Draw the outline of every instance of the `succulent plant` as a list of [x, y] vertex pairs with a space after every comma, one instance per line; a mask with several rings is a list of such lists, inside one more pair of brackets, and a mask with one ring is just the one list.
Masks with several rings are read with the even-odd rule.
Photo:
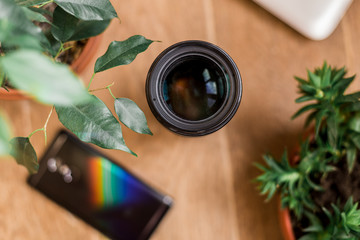
[[[280, 162], [269, 155], [264, 156], [266, 165], [260, 164], [255, 164], [263, 173], [255, 179], [259, 184], [260, 194], [267, 195], [267, 199], [272, 198], [276, 192], [280, 193], [282, 207], [287, 207], [293, 212], [298, 220], [307, 219], [311, 226], [302, 230], [306, 233], [301, 239], [359, 239], [360, 210], [357, 210], [358, 203], [353, 204], [353, 199], [349, 197], [341, 213], [342, 206], [332, 204], [332, 209], [327, 209], [314, 203], [313, 197], [311, 193], [325, 191], [320, 183], [333, 171], [338, 171], [337, 164], [342, 161], [346, 162], [348, 173], [353, 170], [360, 148], [360, 91], [349, 94], [345, 92], [356, 76], [346, 77], [346, 68], [333, 68], [326, 63], [320, 68], [316, 68], [313, 72], [309, 71], [307, 79], [295, 77], [298, 82], [301, 96], [295, 100], [299, 103], [310, 102], [298, 110], [293, 116], [293, 119], [304, 113], [308, 113], [305, 124], [308, 133], [302, 142], [295, 162], [293, 161], [294, 155], [289, 160], [286, 150]], [[328, 221], [319, 220], [318, 216], [322, 211], [329, 217]]]

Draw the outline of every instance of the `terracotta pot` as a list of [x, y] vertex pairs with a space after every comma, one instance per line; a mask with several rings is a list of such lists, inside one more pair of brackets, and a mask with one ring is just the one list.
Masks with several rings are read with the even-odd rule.
[[[296, 240], [295, 235], [292, 226], [291, 221], [290, 212], [288, 208], [282, 208], [280, 195], [278, 195], [278, 213], [280, 225], [282, 233], [283, 236], [285, 240]], [[293, 151], [290, 156], [290, 165], [293, 166], [299, 162], [300, 160], [300, 147], [298, 144], [293, 150]], [[302, 139], [305, 140], [306, 138], [310, 138], [310, 142], [311, 141], [315, 139], [315, 137], [314, 133], [315, 129], [314, 127], [310, 127], [305, 131], [303, 136]]]
[[288, 208], [282, 208], [281, 205], [281, 200], [279, 195], [278, 200], [279, 218], [280, 225], [282, 233], [283, 236], [285, 240], [295, 240], [295, 235], [293, 231], [292, 225], [291, 223], [290, 212]]
[[[101, 35], [99, 35], [89, 39], [80, 55], [71, 65], [71, 69], [78, 74], [80, 74], [86, 67], [94, 55], [98, 47], [101, 40]], [[3, 100], [21, 100], [28, 99], [32, 98], [28, 96], [21, 91], [14, 89], [9, 89], [9, 91], [4, 90], [6, 89], [0, 88], [0, 99]]]

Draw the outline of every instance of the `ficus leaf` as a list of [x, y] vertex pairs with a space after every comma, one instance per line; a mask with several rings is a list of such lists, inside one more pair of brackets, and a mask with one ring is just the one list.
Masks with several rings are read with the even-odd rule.
[[[0, 36], [0, 40], [2, 43], [2, 47], [13, 47], [11, 46], [20, 47], [27, 47], [32, 46], [37, 49], [41, 42], [43, 45], [46, 44], [46, 38], [39, 27], [35, 26], [26, 16], [23, 8], [17, 5], [11, 0], [2, 0], [0, 3], [0, 28], [1, 32]], [[27, 39], [22, 41], [18, 39]], [[29, 40], [32, 44], [30, 46]], [[15, 38], [16, 42], [13, 42]]]
[[16, 137], [11, 140], [10, 143], [12, 147], [11, 154], [15, 159], [17, 163], [22, 165], [26, 167], [31, 174], [35, 173], [37, 172], [39, 167], [36, 153], [32, 145], [27, 137]]
[[131, 63], [136, 57], [140, 53], [146, 50], [153, 41], [149, 40], [144, 37], [139, 35], [136, 35], [131, 37], [124, 41], [113, 41], [109, 46], [105, 54], [97, 59], [95, 65], [94, 72], [96, 73], [121, 65], [126, 65]]
[[65, 105], [87, 101], [90, 99], [90, 96], [81, 82], [66, 65], [53, 62], [50, 58], [36, 51], [30, 50], [18, 50], [3, 56], [0, 60], [0, 64], [9, 78], [9, 80], [13, 86], [30, 94], [41, 102], [49, 104]]
[[18, 5], [22, 6], [27, 7], [38, 5], [48, 2], [50, 0], [14, 0], [14, 2]]
[[23, 10], [28, 19], [32, 21], [41, 22], [45, 22], [50, 24], [50, 23], [47, 18], [40, 13], [38, 12], [33, 11], [31, 8], [23, 7], [22, 8]]
[[78, 20], [76, 27], [75, 25], [75, 30], [73, 34], [68, 41], [75, 41], [84, 39], [99, 35], [100, 34], [109, 26], [110, 22], [110, 20], [96, 21], [88, 21]]
[[9, 140], [11, 137], [11, 133], [10, 128], [7, 122], [4, 117], [0, 114], [0, 156], [8, 154], [10, 151]]
[[57, 6], [54, 11], [53, 16], [53, 27], [51, 28], [51, 32], [52, 34], [56, 40], [64, 42], [68, 40], [75, 32], [76, 25], [79, 20], [75, 17], [66, 12], [61, 8]]
[[70, 14], [80, 19], [85, 20], [107, 20], [112, 19], [118, 17], [116, 12], [109, 0], [101, 0], [103, 1], [95, 0], [55, 0], [56, 3], [63, 9]]
[[92, 96], [92, 101], [84, 104], [65, 106], [54, 105], [59, 119], [62, 124], [80, 138], [84, 142], [92, 143], [106, 149], [116, 149], [131, 153], [136, 156], [126, 145], [123, 138], [121, 127], [119, 123], [104, 103], [100, 99], [95, 96]]
[[129, 99], [125, 98], [116, 98], [115, 101], [114, 105], [115, 107], [115, 111], [121, 122], [126, 126], [132, 130], [138, 133], [147, 134], [152, 135], [152, 133], [148, 127], [146, 118], [144, 114], [140, 108], [136, 105], [136, 103]]

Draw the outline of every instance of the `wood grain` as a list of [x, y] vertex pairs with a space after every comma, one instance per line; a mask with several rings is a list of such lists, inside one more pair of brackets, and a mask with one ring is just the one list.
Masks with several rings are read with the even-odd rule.
[[[112, 1], [122, 21], [114, 21], [105, 33], [96, 56], [102, 55], [112, 40], [124, 40], [133, 34], [142, 34], [148, 38], [162, 41], [153, 44], [130, 65], [117, 68], [97, 74], [91, 88], [102, 87], [114, 82], [113, 92], [118, 97], [132, 98], [144, 110], [154, 136], [143, 136], [124, 129], [125, 138], [129, 147], [138, 154], [138, 158], [119, 151], [102, 150], [154, 186], [171, 195], [175, 200], [174, 206], [151, 238], [158, 240], [193, 240], [282, 239], [278, 225], [276, 202], [264, 203], [264, 198], [259, 195], [252, 181], [259, 173], [252, 163], [262, 161], [262, 154], [270, 152], [279, 157], [285, 148], [290, 149], [297, 143], [304, 119], [291, 121], [290, 117], [298, 107], [293, 101], [297, 96], [296, 82], [292, 79], [294, 75], [306, 77], [306, 69], [321, 66], [324, 60], [339, 67], [346, 65], [350, 74], [360, 73], [360, 47], [358, 41], [360, 37], [360, 1], [355, 1], [336, 30], [328, 39], [316, 42], [306, 39], [251, 1], [241, 0], [206, 0], [196, 1], [154, 0], [150, 2], [137, 0], [127, 1]], [[146, 101], [144, 85], [147, 72], [152, 62], [159, 53], [173, 43], [189, 39], [198, 39], [213, 42], [227, 51], [237, 63], [243, 79], [244, 93], [241, 105], [233, 120], [223, 129], [208, 136], [197, 138], [184, 137], [173, 134], [160, 125], [151, 113]], [[25, 182], [27, 171], [9, 158], [0, 161], [2, 172], [0, 176], [0, 233], [2, 239], [105, 239], [97, 231], [27, 186]], [[26, 136], [35, 129], [42, 127], [51, 108], [29, 100], [19, 101], [0, 101], [0, 107], [11, 120], [16, 134]], [[54, 113], [50, 121], [48, 133], [51, 140], [61, 126]], [[43, 136], [39, 133], [31, 139], [40, 154], [45, 149]], [[108, 104], [112, 106], [112, 98], [105, 90], [96, 94]], [[85, 83], [89, 80], [96, 57], [82, 75]], [[358, 78], [350, 89], [360, 89]]]

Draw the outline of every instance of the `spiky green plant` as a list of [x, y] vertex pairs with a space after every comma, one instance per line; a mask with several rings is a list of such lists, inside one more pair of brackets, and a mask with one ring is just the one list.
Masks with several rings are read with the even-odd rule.
[[342, 211], [341, 211], [339, 206], [332, 204], [333, 212], [331, 212], [327, 209], [323, 207], [323, 211], [328, 219], [328, 224], [324, 226], [323, 222], [315, 215], [311, 213], [307, 212], [306, 215], [310, 222], [310, 226], [304, 229], [305, 234], [298, 240], [336, 240], [341, 239], [352, 240], [356, 240], [360, 239], [360, 209], [358, 209], [358, 203], [353, 204], [353, 200], [351, 196], [346, 203]]
[[315, 210], [316, 208], [311, 198], [310, 192], [313, 190], [321, 191], [323, 189], [312, 180], [319, 176], [326, 176], [326, 174], [334, 170], [333, 166], [327, 164], [331, 159], [326, 159], [326, 151], [322, 148], [315, 151], [310, 151], [309, 146], [309, 141], [306, 141], [301, 145], [300, 156], [301, 161], [297, 164], [293, 166], [289, 164], [289, 161], [286, 150], [280, 162], [276, 161], [272, 156], [268, 155], [263, 156], [268, 167], [266, 167], [260, 164], [256, 164], [257, 167], [265, 173], [259, 176], [254, 180], [260, 182], [259, 189], [263, 195], [267, 194], [267, 200], [271, 199], [277, 190], [280, 191], [282, 207], [287, 207], [293, 211], [298, 218], [302, 217], [305, 208]]
[[301, 95], [296, 101], [298, 103], [313, 101], [304, 106], [294, 114], [293, 119], [306, 112], [310, 112], [306, 120], [305, 127], [312, 123], [315, 125], [315, 138], [320, 137], [327, 141], [329, 148], [329, 152], [335, 156], [336, 161], [346, 155], [349, 172], [353, 168], [356, 157], [356, 153], [360, 148], [360, 100], [360, 92], [356, 92], [351, 94], [345, 94], [346, 90], [353, 81], [356, 76], [345, 77], [347, 72], [344, 67], [340, 69], [332, 68], [325, 63], [322, 68], [317, 68], [314, 72], [308, 71], [308, 80], [297, 77], [294, 78], [299, 82], [299, 87]]
[[327, 176], [329, 172], [336, 170], [336, 165], [341, 161], [346, 161], [349, 173], [353, 170], [360, 148], [360, 91], [349, 94], [345, 92], [356, 76], [347, 77], [345, 68], [337, 69], [330, 66], [325, 62], [322, 68], [317, 68], [313, 72], [309, 71], [307, 80], [295, 76], [299, 84], [300, 96], [295, 102], [300, 103], [308, 103], [295, 113], [293, 119], [304, 113], [309, 113], [305, 123], [305, 127], [311, 129], [307, 139], [301, 143], [298, 161], [291, 166], [286, 151], [280, 161], [276, 161], [271, 155], [264, 155], [266, 166], [261, 164], [255, 164], [263, 173], [255, 179], [259, 184], [260, 194], [267, 195], [267, 199], [271, 199], [276, 192], [280, 193], [282, 206], [288, 208], [295, 214], [299, 221], [304, 218], [309, 218], [311, 226], [303, 230], [308, 233], [303, 236], [301, 240], [316, 239], [359, 239], [360, 210], [357, 210], [357, 203], [353, 205], [352, 198], [348, 200], [342, 213], [339, 206], [332, 205], [333, 214], [328, 210], [323, 208], [323, 212], [329, 217], [328, 225], [319, 219], [315, 214], [321, 213], [321, 206], [315, 205], [310, 194], [314, 191], [324, 191], [318, 183]]

